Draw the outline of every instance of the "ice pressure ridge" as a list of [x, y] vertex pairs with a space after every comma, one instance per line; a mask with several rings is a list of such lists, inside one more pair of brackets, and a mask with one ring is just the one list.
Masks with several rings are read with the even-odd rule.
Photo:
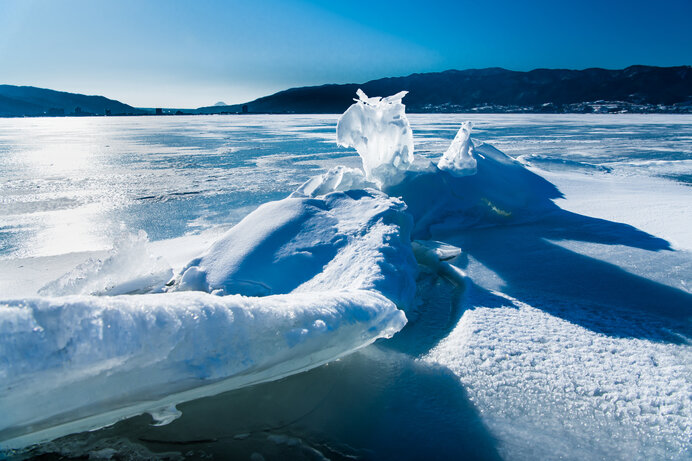
[[[98, 427], [135, 414], [160, 410], [190, 399], [307, 370], [398, 332], [406, 323], [405, 311], [412, 312], [418, 266], [415, 258], [459, 282], [461, 276], [443, 262], [457, 251], [424, 242], [411, 243], [412, 239], [425, 239], [445, 230], [492, 224], [523, 216], [520, 210], [549, 208], [534, 178], [525, 175], [521, 166], [490, 146], [472, 143], [469, 124], [465, 123], [438, 165], [414, 158], [412, 132], [401, 101], [406, 92], [385, 98], [372, 98], [359, 91], [357, 100], [341, 117], [337, 126], [337, 143], [355, 148], [362, 159], [363, 170], [338, 167], [309, 180], [286, 199], [262, 205], [184, 267], [165, 287], [156, 274], [167, 274], [166, 270], [135, 271], [133, 280], [118, 279], [115, 290], [93, 286], [112, 279], [99, 272], [111, 270], [108, 261], [95, 268], [79, 268], [81, 276], [67, 276], [50, 285], [36, 298], [0, 300], [0, 442], [0, 447], [20, 446], [72, 432]], [[86, 273], [92, 283], [81, 280]]]
[[406, 91], [386, 98], [369, 97], [359, 90], [359, 98], [339, 119], [337, 127], [337, 144], [355, 148], [361, 157], [363, 168], [359, 169], [338, 166], [305, 182], [291, 196], [317, 197], [326, 193], [361, 188], [377, 188], [392, 197], [399, 197], [404, 201], [414, 222], [412, 233], [413, 239], [426, 239], [465, 229], [534, 220], [558, 209], [551, 199], [562, 197], [554, 185], [526, 169], [518, 162], [490, 145], [471, 139], [472, 124], [468, 121], [462, 124], [450, 145], [436, 164], [428, 160], [414, 156], [411, 130], [402, 101]]
[[407, 319], [399, 308], [410, 305], [414, 296], [416, 265], [410, 244], [411, 219], [401, 201], [376, 190], [331, 193], [319, 198], [289, 198], [261, 206], [189, 264], [164, 294], [45, 297], [2, 301], [2, 333], [0, 337], [0, 381], [4, 386], [0, 398], [0, 436], [9, 440], [30, 431], [72, 422], [71, 431], [112, 423], [114, 419], [179, 403], [208, 393], [258, 382], [309, 369], [400, 331]]

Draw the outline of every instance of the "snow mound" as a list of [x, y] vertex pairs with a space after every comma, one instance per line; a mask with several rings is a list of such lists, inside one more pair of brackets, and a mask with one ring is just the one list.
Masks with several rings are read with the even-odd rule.
[[401, 178], [401, 174], [413, 164], [413, 136], [408, 120], [405, 115], [405, 107], [401, 101], [408, 92], [404, 91], [385, 98], [375, 97], [367, 97], [360, 88], [357, 93], [359, 98], [340, 118], [337, 125], [337, 143], [342, 146], [355, 148], [362, 160], [366, 179], [382, 186], [398, 182]]
[[289, 293], [295, 291], [351, 289], [358, 288], [378, 291], [402, 307], [410, 306], [415, 292], [416, 265], [410, 243], [411, 218], [401, 201], [374, 190], [357, 190], [346, 192], [334, 192], [317, 198], [293, 197], [264, 204], [227, 232], [202, 255], [185, 266], [169, 291], [194, 290], [212, 292], [218, 294], [240, 294], [248, 296], [263, 296]]
[[440, 237], [469, 228], [513, 224], [535, 220], [559, 209], [552, 200], [563, 196], [554, 185], [488, 144], [479, 143], [468, 152], [475, 158], [476, 174], [453, 174], [434, 165], [424, 170], [408, 170], [400, 182], [383, 188], [388, 195], [401, 198], [406, 204], [414, 219], [413, 239], [428, 239], [436, 236]]

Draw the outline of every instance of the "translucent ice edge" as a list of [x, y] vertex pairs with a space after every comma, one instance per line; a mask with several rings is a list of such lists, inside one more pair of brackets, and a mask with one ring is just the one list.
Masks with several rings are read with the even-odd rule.
[[231, 389], [281, 377], [312, 368], [369, 344], [381, 337], [389, 337], [405, 325], [405, 316], [393, 303], [377, 293], [363, 290], [311, 293], [252, 298], [237, 295], [221, 297], [199, 292], [106, 297], [74, 296], [66, 298], [41, 298], [16, 301], [1, 301], [3, 312], [2, 372], [3, 392], [0, 396], [2, 449], [18, 447], [68, 433], [106, 425], [123, 418]]
[[162, 258], [151, 255], [148, 246], [149, 242], [146, 232], [140, 230], [136, 235], [125, 232], [115, 241], [113, 249], [103, 258], [91, 258], [61, 277], [45, 285], [37, 293], [44, 296], [61, 296], [73, 294], [108, 295], [131, 294], [139, 292], [160, 291], [173, 274], [171, 267]]

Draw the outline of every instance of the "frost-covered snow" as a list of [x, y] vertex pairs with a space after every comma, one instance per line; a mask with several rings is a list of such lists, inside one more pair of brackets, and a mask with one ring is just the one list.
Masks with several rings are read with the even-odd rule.
[[[293, 125], [277, 119], [242, 119], [242, 130], [270, 130], [269, 144], [279, 132], [307, 155], [279, 151], [256, 161], [269, 172], [266, 186], [299, 163], [318, 172], [257, 209], [202, 251], [192, 235], [176, 241], [147, 242], [142, 234], [119, 243], [119, 250], [94, 255], [41, 290], [42, 295], [0, 300], [0, 383], [0, 411], [8, 415], [0, 434], [17, 446], [103, 425], [145, 411], [153, 415], [156, 428], [129, 419], [113, 446], [108, 429], [40, 446], [74, 456], [98, 455], [128, 438], [140, 454], [152, 449], [187, 450], [191, 457], [207, 455], [192, 443], [198, 439], [222, 451], [234, 443], [253, 443], [253, 456], [273, 445], [283, 454], [310, 453], [397, 459], [435, 457], [462, 459], [688, 459], [692, 434], [692, 328], [692, 255], [689, 187], [682, 184], [689, 172], [690, 118], [565, 116], [547, 125], [547, 116], [474, 115], [474, 140], [464, 116], [413, 116], [417, 153], [400, 94], [387, 98], [370, 98], [361, 92], [355, 103], [338, 121], [337, 142], [356, 148], [359, 158], [331, 151], [319, 157], [310, 151], [333, 143], [333, 119], [296, 119]], [[16, 274], [49, 260], [27, 258], [10, 262]], [[196, 399], [262, 381], [273, 383], [206, 399]], [[638, 129], [650, 133], [633, 145], [629, 139]], [[650, 162], [651, 152], [665, 152], [666, 160]], [[168, 445], [147, 444], [158, 437], [176, 442]], [[158, 294], [112, 295], [150, 290]], [[329, 361], [332, 365], [294, 375]], [[359, 349], [337, 364], [332, 360]], [[660, 142], [664, 130], [673, 140]], [[63, 259], [74, 266], [76, 254]], [[229, 178], [210, 166], [211, 174]]]
[[[692, 366], [692, 354], [689, 344], [600, 333], [500, 293], [490, 292], [494, 296], [472, 291], [465, 300], [472, 308], [466, 312], [448, 335], [421, 359], [427, 362], [441, 365], [454, 372], [469, 391], [470, 397], [483, 413], [485, 421], [492, 433], [501, 440], [500, 453], [507, 459], [686, 459], [690, 445], [692, 408], [690, 370]], [[598, 318], [604, 323], [615, 323], [613, 318], [625, 313], [601, 313], [598, 306], [579, 306], [556, 299], [552, 302], [560, 310], [578, 309], [584, 320]], [[629, 326], [653, 330], [658, 321], [655, 317], [626, 313]]]

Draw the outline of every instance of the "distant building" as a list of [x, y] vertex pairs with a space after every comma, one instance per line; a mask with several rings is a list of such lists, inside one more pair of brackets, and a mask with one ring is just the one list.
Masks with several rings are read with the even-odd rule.
[[74, 112], [76, 115], [80, 115], [82, 112], [82, 111], [81, 107], [77, 106], [77, 108], [76, 106]]
[[243, 105], [242, 108], [242, 113], [248, 113], [248, 107], [247, 105]]
[[111, 116], [112, 114], [110, 109], [105, 109], [105, 116]]
[[163, 115], [163, 111], [162, 108], [156, 108], [155, 110], [155, 114], [158, 115]]

